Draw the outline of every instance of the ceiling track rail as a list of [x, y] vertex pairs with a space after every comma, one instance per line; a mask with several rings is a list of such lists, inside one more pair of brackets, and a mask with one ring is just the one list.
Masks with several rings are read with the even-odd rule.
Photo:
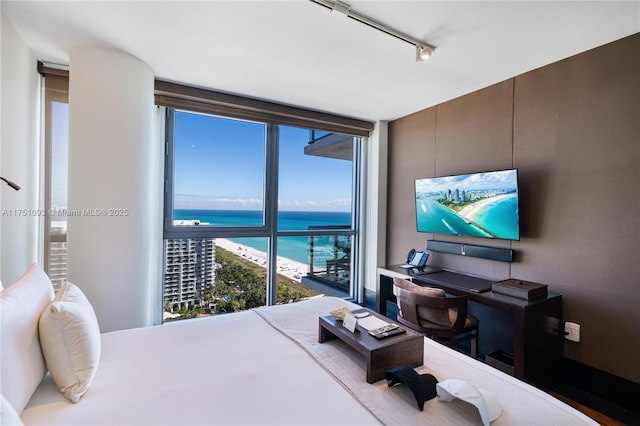
[[309, 0], [314, 3], [323, 6], [333, 12], [334, 11], [341, 13], [352, 19], [413, 45], [416, 47], [416, 60], [423, 60], [429, 57], [435, 50], [435, 46], [418, 39], [410, 36], [400, 31], [390, 27], [376, 20], [351, 9], [351, 6], [338, 0], [334, 1], [328, 0]]

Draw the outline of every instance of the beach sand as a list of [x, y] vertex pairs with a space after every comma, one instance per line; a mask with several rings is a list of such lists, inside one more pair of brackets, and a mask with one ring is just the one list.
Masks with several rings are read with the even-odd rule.
[[[216, 238], [214, 243], [218, 246], [237, 255], [242, 257], [251, 262], [266, 268], [267, 257], [267, 253], [255, 249], [223, 238]], [[277, 273], [299, 282], [301, 281], [302, 276], [306, 275], [308, 271], [308, 265], [286, 258], [278, 256], [277, 261]]]
[[504, 194], [480, 200], [472, 204], [468, 205], [459, 211], [457, 215], [472, 222], [476, 220], [474, 217], [476, 212], [481, 209], [488, 205], [505, 198], [512, 196], [511, 194]]

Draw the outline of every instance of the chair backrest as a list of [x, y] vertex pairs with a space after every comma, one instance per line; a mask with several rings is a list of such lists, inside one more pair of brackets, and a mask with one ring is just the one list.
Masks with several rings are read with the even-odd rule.
[[[467, 300], [466, 296], [455, 296], [447, 295], [442, 289], [423, 287], [406, 280], [394, 278], [394, 293], [397, 297], [400, 316], [406, 321], [423, 328], [425, 321], [454, 330], [463, 328], [466, 322], [467, 316]], [[457, 311], [457, 315], [453, 315], [454, 321], [452, 324], [452, 317], [449, 313], [451, 308]]]

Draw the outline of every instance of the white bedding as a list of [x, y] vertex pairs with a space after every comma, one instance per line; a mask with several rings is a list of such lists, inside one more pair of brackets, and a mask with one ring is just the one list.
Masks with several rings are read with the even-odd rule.
[[[165, 324], [161, 326], [113, 332], [102, 334], [102, 355], [99, 367], [91, 388], [77, 404], [70, 403], [55, 388], [49, 377], [45, 378], [21, 416], [25, 424], [74, 425], [99, 425], [276, 424], [338, 424], [353, 425], [376, 424], [482, 424], [476, 410], [461, 401], [450, 402], [428, 401], [423, 412], [418, 411], [415, 401], [406, 386], [388, 388], [384, 380], [371, 385], [364, 380], [364, 360], [340, 341], [317, 343], [318, 317], [339, 306], [356, 307], [343, 300], [325, 297], [303, 302], [214, 317]], [[467, 380], [494, 393], [503, 405], [503, 415], [492, 424], [594, 424], [587, 417], [552, 397], [499, 371], [426, 339], [424, 371], [433, 374], [440, 380], [455, 378]]]

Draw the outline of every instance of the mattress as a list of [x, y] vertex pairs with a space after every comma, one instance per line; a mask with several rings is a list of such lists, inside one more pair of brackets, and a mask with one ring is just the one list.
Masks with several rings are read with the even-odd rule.
[[[482, 424], [477, 410], [463, 401], [439, 402], [436, 398], [427, 402], [424, 411], [419, 411], [411, 393], [405, 386], [389, 388], [384, 380], [371, 384], [365, 382], [365, 359], [340, 341], [317, 343], [318, 317], [340, 306], [358, 307], [341, 299], [322, 297], [301, 302], [212, 317], [169, 323], [159, 326], [106, 333], [102, 335], [102, 354], [98, 370], [90, 389], [77, 404], [71, 403], [59, 393], [48, 375], [41, 383], [21, 416], [26, 425], [170, 425], [225, 424], [295, 425], [436, 424]], [[418, 371], [431, 373], [439, 380], [450, 378], [464, 379], [495, 394], [503, 407], [503, 414], [492, 424], [596, 424], [572, 408], [538, 389], [425, 338], [424, 366]]]

